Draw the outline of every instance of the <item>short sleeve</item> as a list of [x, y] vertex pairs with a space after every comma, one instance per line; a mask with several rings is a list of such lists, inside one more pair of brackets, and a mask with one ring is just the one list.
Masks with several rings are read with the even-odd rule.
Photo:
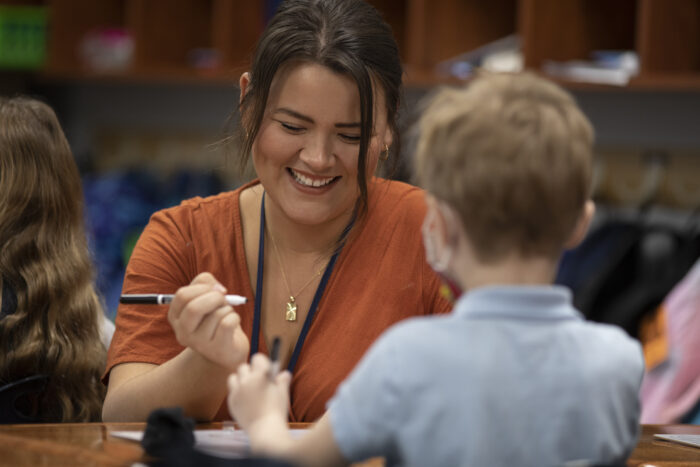
[[[183, 228], [186, 221], [180, 212], [171, 209], [155, 213], [136, 244], [127, 267], [122, 291], [127, 294], [142, 293], [174, 293], [179, 287], [187, 284], [191, 281], [194, 261], [194, 249]], [[111, 368], [120, 363], [133, 362], [160, 364], [170, 359], [182, 350], [175, 337], [167, 318], [167, 306], [133, 305], [120, 304], [115, 322], [116, 328], [108, 353], [106, 372], [102, 379], [106, 382]], [[180, 214], [174, 218], [173, 213]]]
[[397, 428], [401, 422], [402, 413], [400, 409], [403, 389], [400, 380], [403, 373], [398, 358], [398, 354], [391, 331], [381, 336], [368, 351], [352, 373], [340, 386], [336, 394], [328, 404], [328, 408], [334, 437], [341, 452], [347, 460], [354, 462], [377, 456], [383, 456], [389, 459], [397, 457], [395, 440]]

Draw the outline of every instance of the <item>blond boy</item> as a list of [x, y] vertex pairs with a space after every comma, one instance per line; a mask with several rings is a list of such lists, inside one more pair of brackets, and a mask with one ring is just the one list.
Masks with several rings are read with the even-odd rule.
[[552, 284], [561, 251], [581, 242], [594, 211], [590, 195], [592, 128], [571, 97], [554, 84], [528, 73], [516, 75], [482, 75], [464, 89], [442, 90], [430, 104], [421, 119], [416, 168], [419, 183], [425, 188], [428, 209], [423, 228], [424, 243], [431, 266], [456, 288], [464, 291], [449, 316], [409, 319], [393, 327], [377, 341], [329, 403], [326, 415], [301, 439], [291, 439], [286, 424], [289, 373], [282, 373], [272, 383], [267, 376], [270, 361], [260, 354], [229, 378], [229, 408], [251, 437], [252, 450], [305, 465], [338, 465], [375, 456], [385, 456], [389, 465], [554, 466], [577, 460], [605, 463], [622, 461], [634, 447], [638, 432], [638, 390], [644, 368], [640, 346], [615, 327], [586, 322], [572, 306], [570, 290]]

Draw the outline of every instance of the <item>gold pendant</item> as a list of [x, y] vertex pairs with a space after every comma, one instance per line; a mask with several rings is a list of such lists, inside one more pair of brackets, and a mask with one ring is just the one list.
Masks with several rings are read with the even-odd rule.
[[296, 317], [297, 307], [295, 300], [293, 296], [290, 296], [290, 299], [286, 306], [286, 312], [285, 319], [288, 321], [296, 321]]

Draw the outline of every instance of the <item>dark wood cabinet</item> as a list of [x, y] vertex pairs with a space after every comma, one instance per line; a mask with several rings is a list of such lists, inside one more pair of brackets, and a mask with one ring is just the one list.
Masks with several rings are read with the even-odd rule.
[[[428, 86], [447, 81], [436, 70], [436, 64], [508, 35], [517, 35], [520, 39], [524, 66], [537, 70], [548, 60], [563, 61], [590, 58], [591, 52], [598, 50], [631, 50], [637, 52], [640, 62], [640, 73], [628, 83], [630, 88], [683, 89], [700, 89], [700, 0], [370, 0], [382, 13], [394, 30], [407, 71], [406, 80], [408, 85]], [[269, 0], [0, 0], [0, 4], [44, 4], [49, 10], [48, 59], [42, 74], [49, 78], [93, 79], [98, 78], [119, 79], [190, 80], [198, 82], [231, 81], [246, 67], [257, 39], [265, 24]], [[127, 68], [119, 71], [97, 71], [86, 65], [80, 54], [81, 43], [88, 32], [99, 28], [118, 28], [129, 32], [134, 44], [132, 58]], [[209, 66], [196, 66], [195, 53], [210, 53], [214, 60]]]

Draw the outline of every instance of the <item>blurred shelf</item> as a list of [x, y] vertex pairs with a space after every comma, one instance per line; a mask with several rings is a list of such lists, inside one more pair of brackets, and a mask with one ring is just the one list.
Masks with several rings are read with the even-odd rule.
[[[623, 87], [555, 80], [570, 89], [700, 91], [700, 0], [471, 0], [367, 0], [377, 7], [391, 27], [397, 40], [406, 70], [406, 85], [412, 87], [429, 87], [439, 84], [459, 84], [459, 79], [439, 75], [435, 71], [438, 64], [506, 36], [517, 35], [520, 39], [524, 66], [538, 71], [546, 61], [587, 60], [597, 50], [628, 50], [636, 52], [640, 62], [640, 74]], [[48, 6], [49, 12], [48, 55], [45, 71], [39, 73], [40, 80], [103, 81], [120, 83], [145, 82], [208, 84], [236, 84], [241, 71], [246, 68], [257, 40], [271, 14], [271, 0], [13, 0], [11, 4]], [[134, 45], [130, 68], [120, 73], [99, 73], [85, 70], [85, 61], [80, 52], [85, 36], [92, 31], [110, 28], [128, 32]], [[216, 57], [217, 69], [196, 71], [192, 66], [192, 50], [210, 50]]]
[[37, 73], [36, 80], [43, 83], [95, 83], [122, 84], [126, 85], [146, 83], [157, 84], [181, 84], [206, 86], [213, 85], [226, 85], [237, 86], [241, 74], [246, 68], [234, 69], [229, 71], [219, 70], [202, 70], [186, 69], [174, 67], [170, 68], [151, 68], [133, 69], [117, 72], [103, 72], [88, 70], [47, 70]]

